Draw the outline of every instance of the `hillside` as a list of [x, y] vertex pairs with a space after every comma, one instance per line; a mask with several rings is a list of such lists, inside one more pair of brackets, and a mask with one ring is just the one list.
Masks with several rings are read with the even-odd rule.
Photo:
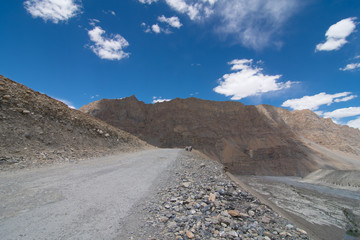
[[287, 110], [267, 105], [249, 106], [234, 101], [220, 102], [210, 101], [193, 98], [183, 99], [177, 99], [167, 102], [152, 104], [145, 104], [133, 96], [123, 99], [109, 100], [105, 99], [83, 106], [80, 110], [139, 137], [151, 144], [161, 147], [183, 147], [187, 145], [191, 145], [205, 154], [220, 161], [233, 172], [239, 174], [278, 175], [290, 175], [303, 176], [320, 168], [340, 169], [359, 168], [360, 162], [360, 134], [359, 130], [335, 124], [331, 120], [320, 118], [314, 113], [308, 110], [291, 112]]
[[0, 168], [23, 167], [40, 165], [53, 162], [77, 160], [77, 159], [93, 157], [116, 152], [131, 151], [148, 146], [147, 144], [132, 135], [77, 110], [70, 109], [67, 105], [43, 94], [32, 90], [22, 85], [0, 75]]

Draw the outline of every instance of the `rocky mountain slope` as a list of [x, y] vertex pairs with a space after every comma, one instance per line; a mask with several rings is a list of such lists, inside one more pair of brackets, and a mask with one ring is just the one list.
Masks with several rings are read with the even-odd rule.
[[67, 105], [43, 94], [34, 91], [22, 85], [0, 75], [0, 168], [22, 167], [32, 165], [36, 165], [61, 161], [68, 161], [81, 158], [86, 158], [123, 151], [130, 151], [148, 146], [146, 143], [134, 136], [77, 110], [70, 109]]
[[152, 104], [145, 104], [133, 96], [123, 99], [109, 100], [105, 99], [83, 106], [80, 110], [139, 137], [151, 144], [161, 147], [182, 147], [190, 145], [211, 157], [217, 159], [233, 172], [240, 174], [283, 175], [293, 175], [302, 176], [320, 168], [348, 169], [360, 167], [360, 131], [346, 126], [340, 126], [327, 119], [320, 118], [314, 113], [308, 110], [291, 112], [287, 110], [267, 105], [251, 106], [246, 106], [241, 103], [232, 101], [222, 102], [209, 101], [194, 98], [182, 99], [177, 99], [167, 102]]

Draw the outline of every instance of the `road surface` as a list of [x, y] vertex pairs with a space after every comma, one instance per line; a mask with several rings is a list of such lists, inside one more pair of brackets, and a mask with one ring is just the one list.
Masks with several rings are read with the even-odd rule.
[[154, 149], [133, 153], [95, 159], [81, 162], [77, 164], [65, 164], [37, 169], [22, 170], [14, 172], [0, 172], [0, 240], [15, 239], [113, 239], [119, 236], [119, 224], [127, 215], [137, 201], [151, 193], [151, 189], [155, 187], [157, 178], [166, 171], [176, 159], [181, 150], [175, 149]]

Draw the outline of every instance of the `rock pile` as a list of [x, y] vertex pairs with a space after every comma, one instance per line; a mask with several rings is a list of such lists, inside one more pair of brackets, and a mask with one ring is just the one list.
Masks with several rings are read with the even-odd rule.
[[235, 185], [228, 177], [219, 163], [202, 158], [198, 155], [183, 151], [178, 159], [176, 168], [169, 173], [171, 180], [159, 188], [157, 194], [151, 199], [144, 203], [140, 203], [142, 213], [147, 212], [143, 221], [138, 228], [142, 231], [129, 231], [124, 239], [240, 239], [261, 239], [265, 240], [276, 239], [309, 239], [305, 231], [294, 226], [255, 198]]
[[148, 146], [144, 142], [133, 136], [123, 131], [79, 111], [70, 108], [63, 103], [45, 95], [30, 89], [22, 85], [0, 75], [0, 169], [19, 168], [34, 166], [57, 162], [71, 161], [123, 151], [131, 151]]

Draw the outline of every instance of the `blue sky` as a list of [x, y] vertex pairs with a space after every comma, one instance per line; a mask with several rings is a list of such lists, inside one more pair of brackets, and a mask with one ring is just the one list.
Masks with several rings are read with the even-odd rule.
[[104, 98], [122, 98], [135, 94], [138, 99], [148, 103], [192, 96], [203, 99], [222, 101], [231, 100], [249, 104], [268, 104], [289, 109], [311, 109], [321, 116], [330, 117], [338, 123], [360, 128], [360, 26], [360, 0], [354, 0], [135, 0], [22, 0], [0, 2], [0, 73], [35, 90], [64, 101], [69, 105], [78, 108], [90, 102]]

